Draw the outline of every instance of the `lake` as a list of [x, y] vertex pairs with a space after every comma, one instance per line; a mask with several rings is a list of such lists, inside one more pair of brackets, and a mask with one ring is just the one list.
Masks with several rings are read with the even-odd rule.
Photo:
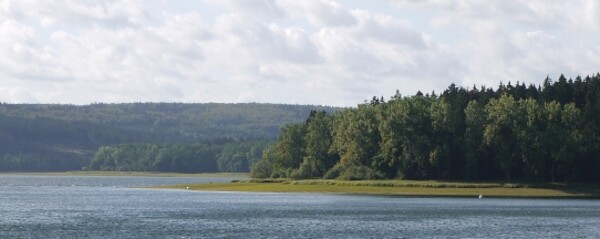
[[209, 192], [198, 191], [131, 188], [141, 186], [190, 183], [227, 182], [234, 178], [218, 177], [180, 177], [50, 176], [20, 175], [0, 175], [0, 238], [600, 238], [600, 200], [578, 200], [467, 198], [430, 198], [333, 195], [321, 194]]

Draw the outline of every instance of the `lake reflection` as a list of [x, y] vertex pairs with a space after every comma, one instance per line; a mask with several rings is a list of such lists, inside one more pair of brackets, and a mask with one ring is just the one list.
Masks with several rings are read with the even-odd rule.
[[273, 238], [491, 238], [600, 238], [600, 200], [576, 200], [428, 198], [411, 198], [306, 194], [242, 193], [207, 192], [179, 190], [143, 189], [127, 188], [138, 186], [198, 182], [224, 182], [232, 178], [173, 178], [128, 177], [0, 176], [0, 238]]

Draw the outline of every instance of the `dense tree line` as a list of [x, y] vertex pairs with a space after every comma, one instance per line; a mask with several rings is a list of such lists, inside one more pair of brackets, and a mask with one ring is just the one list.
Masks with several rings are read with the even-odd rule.
[[[53, 171], [76, 170], [88, 166], [99, 148], [103, 146], [126, 144], [222, 144], [233, 141], [238, 142], [261, 139], [275, 139], [278, 135], [280, 126], [287, 123], [303, 121], [312, 109], [325, 109], [331, 112], [338, 109], [330, 107], [298, 105], [258, 104], [254, 103], [244, 104], [216, 104], [144, 103], [118, 104], [66, 105], [36, 104], [12, 104], [0, 103], [0, 171]], [[239, 161], [224, 158], [219, 166], [225, 171], [247, 171], [248, 165], [238, 165]], [[248, 156], [253, 164], [256, 160], [255, 153]], [[243, 155], [230, 155], [239, 158]]]
[[404, 97], [397, 93], [387, 101], [382, 97], [377, 97], [354, 108], [329, 114], [324, 111], [313, 111], [305, 122], [285, 125], [273, 149], [264, 152], [262, 160], [253, 166], [252, 171], [254, 177], [268, 177], [366, 179], [383, 178], [461, 180], [513, 180], [550, 181], [600, 181], [600, 74], [583, 78], [567, 79], [561, 75], [557, 81], [547, 78], [541, 86], [520, 84], [502, 84], [495, 90], [484, 87], [468, 89], [451, 85], [439, 95], [418, 93], [414, 96]]
[[221, 147], [214, 145], [186, 145], [182, 144], [170, 145], [142, 144], [125, 144], [127, 145], [105, 146], [101, 147], [90, 164], [90, 169], [95, 170], [120, 171], [152, 171], [175, 172], [218, 172], [216, 159]]
[[248, 141], [246, 142], [231, 142], [224, 144], [151, 144], [147, 143], [143, 144], [126, 144], [110, 146], [104, 146], [99, 148], [89, 166], [90, 170], [119, 171], [146, 171], [179, 172], [195, 173], [204, 172], [248, 172], [251, 164], [259, 160], [264, 148], [271, 143], [267, 141]]
[[274, 141], [258, 140], [250, 141], [229, 143], [224, 145], [217, 159], [217, 163], [219, 172], [249, 172], [251, 166], [261, 159], [264, 150], [272, 145]]

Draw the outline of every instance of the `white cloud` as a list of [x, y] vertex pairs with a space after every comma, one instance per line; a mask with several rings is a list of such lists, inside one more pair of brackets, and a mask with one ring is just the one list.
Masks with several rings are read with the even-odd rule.
[[[142, 1], [0, 0], [0, 100], [12, 102], [48, 102], [71, 103], [151, 101], [214, 102], [263, 102], [342, 105], [350, 106], [376, 95], [390, 96], [398, 88], [403, 95], [441, 90], [453, 82], [467, 87], [473, 84], [494, 86], [500, 81], [541, 81], [546, 75], [571, 74], [590, 74], [598, 71], [596, 64], [600, 59], [599, 4], [595, 1], [579, 1], [575, 3], [559, 1], [454, 1], [440, 0], [418, 1], [392, 1], [385, 13], [366, 7], [348, 7], [345, 1], [312, 0], [308, 1], [278, 0], [175, 2], [154, 0]], [[419, 29], [424, 18], [428, 27]]]
[[56, 54], [51, 48], [41, 47], [35, 41], [35, 33], [34, 29], [13, 20], [7, 20], [0, 23], [0, 53], [2, 56], [0, 59], [0, 71], [24, 80], [38, 80], [43, 81], [48, 80], [53, 81], [58, 80], [62, 80], [70, 74], [69, 70], [56, 62], [55, 58]]
[[144, 20], [148, 14], [144, 11], [143, 2], [132, 0], [119, 1], [117, 0], [92, 1], [62, 0], [47, 1], [25, 0], [13, 1], [15, 0], [5, 0], [2, 4], [5, 8], [6, 13], [23, 18], [29, 18], [37, 20], [39, 24], [44, 27], [48, 27], [59, 24], [65, 26], [83, 26], [87, 27], [94, 25], [117, 27], [126, 26], [132, 24], [137, 24]]
[[285, 17], [285, 11], [280, 5], [277, 1], [269, 0], [248, 0], [244, 1], [232, 0], [224, 0], [217, 4], [223, 4], [227, 6], [234, 12], [255, 18], [281, 18]]
[[280, 0], [279, 2], [288, 12], [292, 16], [305, 18], [317, 27], [348, 27], [356, 24], [357, 19], [354, 17], [349, 9], [345, 9], [342, 5], [334, 1], [328, 0], [300, 1], [288, 0]]
[[529, 0], [507, 1], [498, 0], [488, 1], [468, 1], [430, 0], [422, 1], [396, 0], [391, 2], [400, 9], [433, 12], [435, 16], [430, 19], [431, 26], [435, 29], [459, 29], [464, 32], [456, 44], [446, 43], [454, 50], [454, 54], [461, 55], [461, 60], [466, 67], [464, 72], [463, 85], [480, 84], [495, 86], [501, 81], [540, 83], [547, 74], [554, 78], [563, 73], [574, 78], [578, 74], [592, 74], [599, 71], [595, 62], [600, 56], [596, 52], [585, 49], [595, 49], [599, 46], [600, 28], [598, 13], [600, 9], [597, 1], [580, 0], [576, 1], [533, 1]]

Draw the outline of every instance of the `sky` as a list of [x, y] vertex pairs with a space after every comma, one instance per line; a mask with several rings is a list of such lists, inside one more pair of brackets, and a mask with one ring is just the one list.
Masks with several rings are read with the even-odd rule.
[[398, 90], [403, 95], [413, 95], [419, 90], [423, 92], [441, 92], [452, 83], [465, 87], [479, 86], [496, 87], [499, 83], [520, 82], [539, 84], [548, 76], [555, 80], [562, 73], [568, 78], [597, 74], [600, 70], [600, 1], [592, 0], [376, 0], [372, 1], [352, 0], [198, 0], [194, 1], [140, 0], [105, 1], [71, 0], [0, 0], [0, 101], [10, 103], [50, 103], [75, 104], [140, 102], [229, 103], [242, 103], [246, 102], [354, 106], [377, 95], [388, 98]]

